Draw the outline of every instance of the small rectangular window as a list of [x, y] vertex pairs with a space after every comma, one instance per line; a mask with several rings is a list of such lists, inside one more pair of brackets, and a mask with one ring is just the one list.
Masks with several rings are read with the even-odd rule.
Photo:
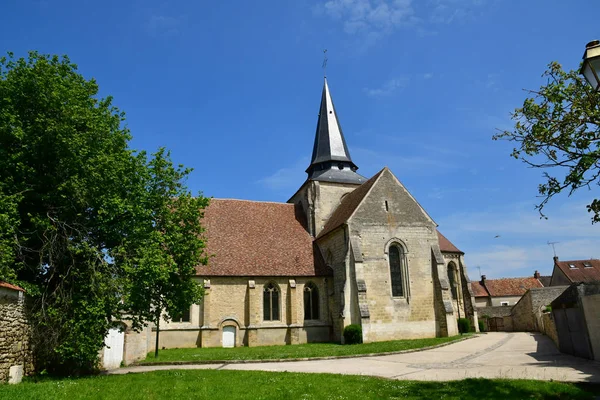
[[507, 301], [503, 301], [499, 304], [501, 304], [501, 306], [509, 306], [509, 302]]
[[586, 262], [583, 263], [583, 264], [585, 268], [592, 268], [592, 265], [590, 263]]
[[186, 309], [188, 310], [184, 310], [184, 311], [180, 317], [174, 319], [174, 322], [190, 322], [190, 308]]
[[385, 202], [385, 206], [386, 212], [389, 211], [388, 201], [386, 200]]
[[576, 265], [572, 264], [569, 264], [569, 267], [572, 269], [577, 269]]

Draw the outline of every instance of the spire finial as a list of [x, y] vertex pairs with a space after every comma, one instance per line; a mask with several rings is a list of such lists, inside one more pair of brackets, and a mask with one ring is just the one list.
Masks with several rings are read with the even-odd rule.
[[326, 70], [328, 58], [327, 57], [327, 49], [324, 49], [323, 51], [324, 55], [324, 59], [322, 65], [322, 67], [324, 72], [324, 76], [326, 79]]

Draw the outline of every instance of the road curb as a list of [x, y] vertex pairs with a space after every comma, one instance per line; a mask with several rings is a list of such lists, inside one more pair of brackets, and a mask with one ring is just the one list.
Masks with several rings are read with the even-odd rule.
[[478, 335], [474, 334], [445, 343], [436, 345], [412, 349], [388, 352], [362, 354], [320, 357], [291, 358], [277, 359], [239, 360], [216, 360], [194, 361], [171, 361], [148, 363], [135, 363], [123, 368], [139, 367], [188, 365], [200, 365], [223, 364], [245, 364], [266, 363], [289, 362], [311, 361], [328, 360], [382, 356], [418, 352], [443, 347], [477, 337]]

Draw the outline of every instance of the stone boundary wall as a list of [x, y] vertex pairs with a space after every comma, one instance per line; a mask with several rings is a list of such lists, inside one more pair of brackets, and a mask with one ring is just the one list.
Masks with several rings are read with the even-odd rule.
[[540, 327], [540, 332], [544, 333], [547, 336], [552, 339], [558, 349], [559, 345], [558, 335], [555, 322], [552, 313], [543, 313], [541, 319], [542, 323]]
[[0, 286], [0, 383], [8, 382], [13, 383], [18, 383], [23, 375], [29, 375], [33, 370], [31, 353], [29, 347], [29, 327], [25, 313], [25, 296], [23, 291], [7, 287]]
[[556, 287], [532, 288], [525, 293], [521, 299], [512, 309], [512, 317], [515, 331], [542, 332], [543, 326], [542, 315], [543, 317], [545, 306], [549, 305], [566, 290], [567, 286], [558, 286]]

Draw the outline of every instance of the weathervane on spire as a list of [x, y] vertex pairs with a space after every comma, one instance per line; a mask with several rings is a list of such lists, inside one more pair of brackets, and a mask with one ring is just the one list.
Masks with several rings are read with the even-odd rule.
[[324, 77], [326, 77], [326, 70], [328, 58], [327, 57], [327, 49], [324, 49], [323, 51], [324, 55], [324, 59], [322, 65], [322, 66], [324, 73]]

